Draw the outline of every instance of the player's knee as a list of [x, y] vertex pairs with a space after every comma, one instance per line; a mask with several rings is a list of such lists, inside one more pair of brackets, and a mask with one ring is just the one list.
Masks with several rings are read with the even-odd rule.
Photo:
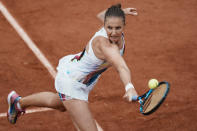
[[66, 108], [64, 107], [59, 107], [58, 110], [62, 112], [65, 112], [66, 110]]

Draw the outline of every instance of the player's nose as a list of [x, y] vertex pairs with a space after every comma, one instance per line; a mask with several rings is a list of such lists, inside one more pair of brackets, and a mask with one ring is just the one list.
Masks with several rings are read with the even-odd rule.
[[114, 28], [111, 33], [112, 37], [114, 35], [116, 35], [116, 30]]

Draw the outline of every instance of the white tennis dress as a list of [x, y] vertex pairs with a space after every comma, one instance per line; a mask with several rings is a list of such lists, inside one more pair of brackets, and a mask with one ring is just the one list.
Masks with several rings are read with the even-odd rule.
[[[69, 96], [72, 98], [88, 101], [88, 96], [90, 91], [91, 91], [98, 80], [102, 72], [104, 72], [107, 68], [108, 64], [103, 60], [97, 58], [94, 53], [92, 47], [92, 42], [94, 38], [98, 36], [102, 36], [106, 38], [108, 38], [107, 34], [104, 28], [101, 28], [91, 39], [88, 44], [89, 44], [89, 48], [88, 52], [84, 50], [84, 51], [77, 54], [71, 55], [66, 56], [60, 59], [57, 69], [58, 71], [55, 81], [55, 87], [58, 93], [65, 94], [63, 95]], [[123, 41], [123, 48], [121, 49], [120, 50], [120, 54], [123, 55], [125, 46]], [[122, 35], [122, 39], [124, 40], [124, 35]]]

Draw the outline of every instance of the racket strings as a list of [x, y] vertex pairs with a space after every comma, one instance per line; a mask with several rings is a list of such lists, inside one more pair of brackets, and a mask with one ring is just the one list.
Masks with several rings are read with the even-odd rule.
[[144, 114], [145, 113], [150, 112], [152, 110], [161, 102], [164, 96], [167, 89], [167, 87], [163, 84], [161, 85], [155, 89], [154, 90], [150, 95], [145, 101], [143, 107]]
[[145, 102], [143, 108], [143, 112], [145, 112], [148, 107], [149, 106], [151, 102], [152, 94], [150, 94], [150, 95]]

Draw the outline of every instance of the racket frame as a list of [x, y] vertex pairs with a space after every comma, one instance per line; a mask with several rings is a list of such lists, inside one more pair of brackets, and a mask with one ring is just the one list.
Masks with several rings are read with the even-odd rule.
[[167, 85], [166, 86], [166, 90], [162, 98], [158, 104], [151, 110], [150, 111], [145, 113], [144, 111], [143, 113], [143, 107], [145, 103], [148, 98], [152, 93], [154, 90], [155, 89], [151, 89], [144, 94], [140, 96], [137, 97], [137, 99], [140, 104], [140, 112], [144, 115], [148, 115], [154, 112], [158, 109], [165, 99], [168, 93], [170, 88], [170, 84], [168, 82], [164, 81], [160, 82], [158, 86], [162, 85], [163, 84]]

